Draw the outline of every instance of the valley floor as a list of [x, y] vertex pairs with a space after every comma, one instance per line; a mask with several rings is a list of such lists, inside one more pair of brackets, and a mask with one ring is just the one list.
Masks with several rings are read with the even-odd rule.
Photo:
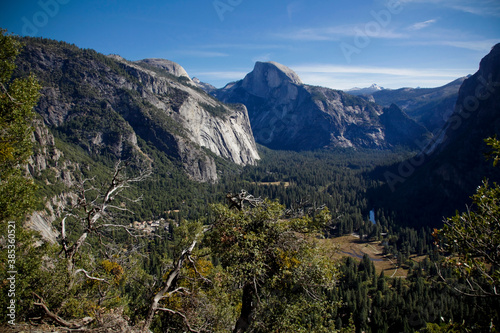
[[[351, 235], [338, 237], [337, 238], [325, 239], [324, 242], [332, 243], [338, 246], [338, 251], [332, 258], [337, 260], [347, 256], [351, 257], [355, 259], [361, 260], [366, 253], [373, 263], [378, 275], [383, 271], [385, 276], [392, 277], [406, 278], [408, 274], [408, 267], [405, 265], [398, 267], [396, 258], [391, 254], [384, 254], [382, 242], [378, 241], [361, 241], [356, 233]], [[410, 259], [416, 262], [421, 262], [427, 256], [417, 256], [413, 255]]]

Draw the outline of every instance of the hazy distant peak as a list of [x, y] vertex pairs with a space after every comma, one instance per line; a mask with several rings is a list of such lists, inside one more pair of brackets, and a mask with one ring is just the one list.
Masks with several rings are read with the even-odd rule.
[[370, 87], [364, 88], [354, 87], [356, 88], [349, 89], [344, 92], [346, 92], [352, 95], [369, 95], [374, 93], [375, 92], [379, 91], [384, 90], [384, 88], [374, 83]]
[[211, 93], [213, 92], [218, 89], [214, 86], [208, 83], [203, 82], [196, 77], [193, 77], [192, 80], [193, 83], [198, 87], [208, 93]]

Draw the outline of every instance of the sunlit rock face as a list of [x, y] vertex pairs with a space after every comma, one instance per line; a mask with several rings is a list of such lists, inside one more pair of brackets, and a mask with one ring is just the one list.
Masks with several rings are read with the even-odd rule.
[[[18, 60], [19, 70], [33, 72], [42, 83], [41, 97], [36, 109], [43, 119], [40, 130], [44, 127], [63, 130], [73, 142], [78, 144], [90, 154], [108, 154], [120, 159], [126, 159], [135, 156], [146, 159], [151, 158], [139, 148], [138, 141], [146, 142], [178, 162], [192, 179], [203, 182], [216, 182], [218, 176], [214, 154], [240, 165], [255, 164], [259, 157], [246, 109], [243, 105], [225, 105], [200, 89], [181, 66], [171, 61], [162, 59], [147, 59], [135, 62], [128, 61], [117, 55], [105, 56], [91, 50], [82, 50], [66, 43], [33, 39], [26, 39], [24, 48]], [[34, 163], [36, 168], [43, 167], [44, 159], [38, 156]]]

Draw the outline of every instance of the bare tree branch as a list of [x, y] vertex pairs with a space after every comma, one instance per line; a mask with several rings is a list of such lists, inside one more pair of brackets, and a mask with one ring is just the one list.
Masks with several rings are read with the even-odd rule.
[[[451, 285], [450, 281], [443, 276], [441, 271], [437, 263], [435, 263], [435, 266], [437, 270], [438, 275], [443, 282], [449, 287], [454, 290], [458, 293], [465, 296], [479, 298], [484, 298], [492, 296], [498, 296], [500, 295], [496, 292], [496, 288], [494, 286], [494, 293], [490, 293], [486, 291], [482, 288], [474, 281], [469, 280], [471, 279], [466, 279], [466, 281], [469, 286], [470, 291], [474, 292], [472, 293], [468, 292]], [[477, 286], [479, 287], [480, 291], [478, 294], [477, 291], [473, 286], [473, 283]]]
[[227, 193], [226, 198], [230, 207], [228, 208], [235, 208], [239, 210], [243, 210], [245, 205], [248, 204], [253, 207], [256, 207], [260, 205], [264, 202], [264, 200], [260, 198], [256, 198], [245, 190], [241, 190], [239, 194]]
[[23, 103], [18, 102], [16, 99], [11, 96], [6, 88], [3, 84], [4, 83], [0, 83], [0, 85], [3, 91], [10, 100], [13, 103], [17, 105], [23, 105]]
[[186, 316], [183, 314], [177, 311], [172, 310], [167, 308], [159, 308], [156, 310], [166, 312], [178, 315], [178, 316], [182, 317], [186, 326], [190, 332], [200, 333], [202, 331], [198, 330], [195, 330], [191, 327], [189, 322]]
[[104, 279], [100, 278], [97, 278], [90, 275], [86, 270], [82, 269], [79, 269], [75, 271], [74, 274], [75, 275], [81, 272], [83, 272], [86, 277], [91, 280], [103, 282], [107, 284], [109, 284], [109, 282]]
[[206, 283], [208, 284], [212, 284], [212, 281], [203, 276], [197, 269], [195, 261], [193, 260], [191, 256], [187, 256], [188, 259], [191, 263], [195, 271], [195, 272], [199, 277], [202, 280]]
[[67, 328], [72, 329], [80, 329], [85, 326], [91, 323], [91, 322], [95, 320], [92, 318], [92, 320], [88, 322], [85, 322], [79, 325], [67, 321], [58, 316], [49, 310], [48, 308], [41, 297], [35, 293], [33, 293], [39, 300], [39, 302], [34, 302], [33, 304], [37, 306], [40, 306], [44, 311], [47, 317], [48, 317], [55, 322], [60, 325]]
[[[106, 228], [121, 228], [127, 231], [133, 237], [137, 237], [131, 233], [131, 229], [125, 226], [114, 224], [105, 224], [101, 221], [106, 220], [109, 216], [109, 210], [132, 213], [128, 208], [113, 204], [112, 203], [119, 194], [133, 183], [145, 180], [151, 173], [151, 169], [141, 170], [138, 176], [132, 177], [127, 177], [122, 175], [127, 167], [122, 161], [118, 161], [115, 165], [113, 174], [105, 191], [103, 193], [93, 185], [95, 178], [88, 178], [84, 179], [77, 185], [78, 189], [78, 201], [76, 205], [73, 209], [83, 209], [83, 216], [80, 217], [80, 222], [84, 229], [77, 241], [69, 246], [66, 226], [67, 218], [70, 217], [78, 218], [77, 214], [69, 213], [64, 217], [61, 223], [61, 229], [62, 247], [68, 261], [68, 272], [74, 271], [74, 257], [79, 252], [81, 247], [85, 242], [88, 236], [98, 232], [99, 229]], [[92, 201], [88, 200], [89, 193], [93, 195]], [[133, 202], [136, 202], [140, 199], [129, 199]]]
[[172, 291], [171, 290], [175, 283], [179, 277], [184, 261], [189, 258], [197, 243], [197, 240], [200, 235], [199, 233], [188, 248], [184, 249], [174, 265], [174, 269], [168, 274], [167, 278], [159, 292], [153, 297], [148, 313], [146, 320], [143, 326], [143, 331], [148, 332], [151, 325], [155, 314], [160, 308], [160, 301], [168, 297], [174, 293], [179, 292], [185, 288], [178, 288]]

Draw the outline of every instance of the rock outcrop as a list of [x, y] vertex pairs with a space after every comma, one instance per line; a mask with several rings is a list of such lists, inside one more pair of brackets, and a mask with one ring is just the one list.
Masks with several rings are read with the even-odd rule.
[[175, 76], [179, 77], [183, 77], [191, 81], [190, 77], [184, 68], [180, 65], [172, 61], [166, 59], [156, 58], [150, 58], [136, 61], [136, 63], [149, 65], [155, 67], [162, 69]]
[[302, 82], [297, 74], [286, 66], [273, 62], [257, 62], [252, 72], [245, 77], [241, 83], [241, 87], [249, 93], [255, 96], [263, 98], [268, 98], [274, 89], [284, 86], [291, 88], [288, 95], [283, 97], [291, 99], [296, 98], [297, 91], [292, 87], [302, 85]]

